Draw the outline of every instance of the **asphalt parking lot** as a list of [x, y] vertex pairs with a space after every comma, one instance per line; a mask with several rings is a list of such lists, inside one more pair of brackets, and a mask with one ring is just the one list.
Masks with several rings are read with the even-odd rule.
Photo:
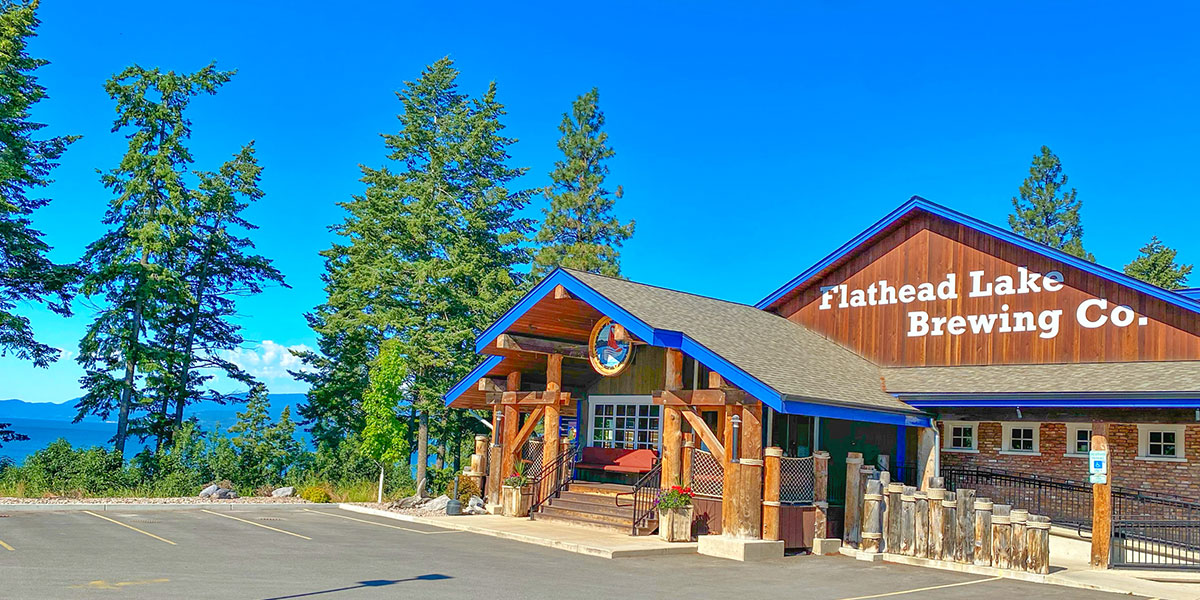
[[474, 534], [347, 512], [328, 506], [205, 510], [6, 512], [1, 505], [0, 540], [0, 598], [24, 599], [209, 597], [226, 599], [373, 598], [735, 598], [867, 599], [872, 598], [1113, 598], [1117, 595], [890, 564], [868, 564], [841, 557], [794, 556], [770, 562], [745, 564], [702, 556], [676, 556], [608, 560]]

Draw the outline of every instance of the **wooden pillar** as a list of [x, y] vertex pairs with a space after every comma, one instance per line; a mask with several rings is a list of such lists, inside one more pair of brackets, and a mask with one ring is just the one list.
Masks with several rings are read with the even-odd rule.
[[914, 494], [915, 503], [914, 518], [914, 556], [928, 558], [929, 554], [929, 502], [928, 493], [924, 491], [919, 491]]
[[756, 401], [743, 405], [741, 413], [741, 437], [740, 454], [742, 458], [762, 460], [763, 456], [762, 425], [762, 404]]
[[941, 560], [950, 561], [954, 561], [954, 550], [956, 542], [957, 522], [957, 498], [955, 492], [947, 491], [942, 501], [942, 526], [941, 539], [942, 545], [938, 558]]
[[973, 564], [980, 566], [991, 566], [992, 542], [992, 519], [993, 503], [987, 498], [977, 498], [974, 505], [975, 516], [974, 527], [974, 549]]
[[1012, 569], [1011, 554], [1011, 506], [1003, 504], [994, 504], [992, 519], [992, 566], [1001, 569]]
[[[548, 469], [558, 459], [560, 448], [560, 405], [556, 399], [553, 403], [546, 405], [543, 417], [543, 451], [542, 464], [544, 469]], [[546, 394], [557, 396], [561, 390], [562, 376], [562, 366], [563, 354], [548, 354], [547, 359], [546, 382]], [[543, 497], [557, 485], [558, 481], [546, 477], [544, 484]]]
[[765, 449], [763, 477], [762, 510], [762, 540], [780, 540], [780, 510], [781, 460], [783, 453], [782, 449], [777, 447], [770, 447]]
[[[682, 417], [679, 407], [667, 405], [663, 407], [662, 469], [661, 484], [664, 489], [674, 485], [679, 485], [680, 479], [682, 444]], [[673, 391], [682, 389], [683, 355], [681, 351], [674, 349], [666, 349], [664, 390]]]
[[902, 514], [903, 509], [902, 502], [905, 487], [902, 482], [889, 482], [887, 488], [887, 518], [885, 547], [887, 552], [894, 553], [902, 553], [902, 525], [903, 521]]
[[864, 499], [861, 551], [869, 553], [876, 553], [881, 552], [883, 519], [882, 510], [883, 498], [881, 482], [877, 480], [869, 480], [867, 484]]
[[[1090, 563], [1093, 567], [1101, 569], [1109, 568], [1112, 532], [1112, 495], [1111, 486], [1113, 465], [1110, 459], [1108, 465], [1109, 472], [1104, 484], [1093, 484], [1092, 534]], [[1091, 451], [1109, 451], [1108, 432], [1108, 423], [1092, 423]], [[1177, 440], [1181, 445], [1183, 440]]]
[[861, 512], [862, 502], [860, 477], [863, 460], [862, 454], [857, 452], [851, 452], [847, 454], [846, 465], [846, 483], [843, 534], [843, 545], [854, 548], [858, 548], [861, 541]]
[[483, 486], [484, 482], [484, 478], [488, 471], [488, 464], [489, 436], [480, 434], [474, 437], [474, 450], [471, 456], [468, 468], [464, 471], [463, 475], [468, 479], [474, 482], [479, 489], [482, 496], [484, 493]]
[[880, 492], [883, 497], [883, 501], [881, 505], [881, 515], [882, 519], [881, 532], [883, 536], [880, 543], [880, 552], [893, 552], [889, 544], [889, 538], [890, 515], [889, 510], [891, 506], [888, 491], [889, 486], [891, 483], [890, 476], [890, 472], [885, 469], [872, 476], [880, 481]]
[[928, 548], [926, 556], [932, 559], [941, 559], [944, 512], [942, 508], [942, 503], [945, 497], [946, 491], [942, 486], [941, 481], [938, 477], [935, 481], [931, 481], [931, 486], [927, 492], [928, 498]]
[[1026, 568], [1030, 573], [1049, 574], [1049, 543], [1050, 517], [1042, 515], [1030, 515], [1026, 525], [1026, 551], [1027, 555]]
[[918, 447], [917, 451], [918, 485], [921, 490], [927, 490], [931, 487], [930, 480], [935, 477], [939, 477], [938, 466], [940, 462], [940, 448], [938, 444], [938, 433], [936, 427], [922, 428], [918, 429]]
[[[515, 442], [520, 426], [519, 408], [515, 405], [506, 404], [501, 406], [503, 411], [502, 425], [504, 430], [502, 438], [503, 442], [501, 473], [501, 479], [505, 478], [514, 473], [514, 466], [520, 451]], [[521, 391], [521, 371], [515, 371], [508, 374], [506, 391]]]
[[904, 486], [901, 497], [900, 520], [899, 553], [906, 556], [915, 556], [916, 487]]
[[975, 520], [974, 515], [974, 507], [977, 493], [972, 489], [959, 489], [956, 493], [957, 503], [957, 520], [954, 561], [969, 564], [973, 563], [975, 542], [974, 537]]
[[819, 450], [813, 453], [814, 483], [814, 506], [815, 510], [814, 537], [818, 539], [828, 539], [828, 463], [830, 456], [828, 452]]
[[695, 448], [695, 442], [693, 436], [689, 435], [684, 438], [681, 459], [681, 470], [680, 472], [681, 486], [689, 488], [692, 484], [691, 474]]
[[1010, 513], [1010, 525], [1011, 529], [1010, 540], [1010, 568], [1017, 570], [1023, 570], [1025, 567], [1025, 562], [1027, 557], [1025, 545], [1026, 537], [1025, 533], [1028, 516], [1028, 511], [1021, 509], [1013, 509]]

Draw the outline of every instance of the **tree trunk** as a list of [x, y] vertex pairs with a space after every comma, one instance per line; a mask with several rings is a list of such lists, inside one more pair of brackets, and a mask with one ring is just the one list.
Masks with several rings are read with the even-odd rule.
[[420, 411], [418, 420], [416, 482], [418, 495], [424, 495], [426, 484], [428, 456], [428, 414], [424, 411]]
[[461, 439], [462, 427], [463, 426], [461, 414], [455, 420], [451, 436], [451, 442], [450, 446], [452, 453], [450, 456], [452, 472], [456, 474], [460, 472]]
[[144, 304], [142, 290], [144, 282], [144, 269], [148, 268], [149, 261], [147, 251], [143, 248], [140, 261], [143, 270], [143, 274], [139, 275], [138, 283], [135, 289], [136, 298], [133, 310], [129, 344], [126, 354], [124, 384], [121, 394], [117, 427], [114, 446], [117, 454], [123, 456], [128, 432], [128, 425], [132, 400], [132, 392], [136, 376], [137, 354], [137, 345], [139, 340]]
[[385, 473], [385, 464], [381, 463], [379, 481], [378, 491], [377, 498], [377, 503], [382, 504], [383, 500], [384, 479]]
[[220, 219], [214, 225], [214, 229], [206, 240], [205, 252], [197, 284], [195, 301], [189, 319], [187, 337], [183, 345], [184, 357], [179, 372], [179, 387], [174, 414], [174, 428], [181, 427], [187, 399], [188, 381], [194, 349], [193, 348], [198, 317], [201, 311], [205, 291], [207, 287], [209, 266], [212, 260], [213, 237], [217, 234], [215, 232], [220, 226]]

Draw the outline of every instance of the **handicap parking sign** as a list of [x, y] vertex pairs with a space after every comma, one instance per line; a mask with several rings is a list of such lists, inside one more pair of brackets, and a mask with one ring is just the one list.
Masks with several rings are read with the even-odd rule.
[[1099, 450], [1094, 450], [1089, 452], [1089, 474], [1107, 474], [1107, 451]]

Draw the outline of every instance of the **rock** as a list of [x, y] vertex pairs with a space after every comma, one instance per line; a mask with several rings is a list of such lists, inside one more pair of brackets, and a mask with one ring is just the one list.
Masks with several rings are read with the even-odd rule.
[[485, 507], [485, 504], [482, 498], [472, 495], [468, 502], [468, 507]]
[[212, 496], [220, 487], [214, 484], [205, 488], [200, 492], [199, 497], [203, 498], [207, 498]]
[[468, 506], [463, 512], [463, 514], [474, 515], [478, 515], [487, 514], [486, 508], [479, 506]]
[[294, 496], [295, 491], [293, 486], [287, 486], [274, 490], [271, 494], [272, 497], [290, 497]]
[[395, 507], [402, 508], [413, 508], [419, 503], [426, 501], [426, 499], [416, 496], [410, 496], [401, 499], [393, 503]]
[[211, 497], [217, 499], [228, 499], [231, 493], [233, 493], [232, 490], [224, 488], [218, 488], [212, 495]]
[[429, 501], [421, 506], [422, 509], [439, 512], [444, 512], [450, 499], [447, 495], [442, 495]]
[[229, 491], [229, 492], [226, 497], [229, 499], [234, 499], [239, 498], [239, 496], [237, 492], [233, 491]]

